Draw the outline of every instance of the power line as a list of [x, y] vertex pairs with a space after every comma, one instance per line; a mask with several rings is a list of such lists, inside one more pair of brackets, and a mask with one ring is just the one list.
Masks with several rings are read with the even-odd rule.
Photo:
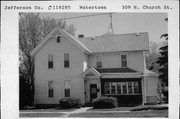
[[[93, 14], [93, 15], [83, 15], [83, 16], [77, 16], [77, 17], [62, 18], [62, 19], [57, 19], [57, 20], [69, 20], [70, 19], [84, 18], [84, 17], [93, 17], [93, 16], [100, 16], [100, 15], [110, 14], [110, 13]], [[112, 14], [112, 13], [111, 14]]]

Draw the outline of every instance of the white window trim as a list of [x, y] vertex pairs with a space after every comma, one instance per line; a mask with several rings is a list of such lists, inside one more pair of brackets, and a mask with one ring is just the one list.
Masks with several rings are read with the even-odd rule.
[[[138, 82], [138, 81], [128, 81], [131, 82], [132, 85], [132, 94], [129, 94], [129, 92], [128, 92], [128, 82], [106, 82], [106, 83], [109, 83], [109, 90], [110, 90], [109, 92], [110, 92], [110, 94], [105, 94], [105, 95], [140, 95], [141, 94], [139, 90], [139, 93], [134, 93], [134, 82]], [[112, 94], [112, 92], [111, 92], [111, 85], [112, 83], [116, 83], [116, 85], [115, 85], [115, 94]], [[120, 86], [121, 86], [121, 94], [119, 94], [117, 93], [117, 83], [120, 83]], [[126, 86], [126, 91], [127, 91], [127, 93], [126, 94], [123, 94], [123, 86], [122, 83], [125, 83]], [[140, 85], [138, 85], [138, 88]], [[104, 88], [106, 87], [104, 86]], [[105, 91], [105, 89], [104, 90]], [[139, 84], [139, 83], [138, 84]], [[105, 93], [105, 92], [104, 93]]]
[[[70, 90], [69, 94], [70, 92], [70, 96], [68, 97], [71, 97], [71, 81], [69, 80], [64, 80], [64, 98], [65, 96], [65, 89], [69, 89]], [[66, 88], [66, 81], [69, 82], [69, 88]]]
[[96, 55], [95, 59], [96, 57], [96, 68], [99, 68], [97, 67], [98, 57], [101, 57], [101, 64], [102, 64], [101, 68], [103, 68], [103, 55]]
[[[61, 37], [62, 39], [61, 35], [57, 35], [56, 38], [56, 43], [59, 44], [61, 43]], [[57, 38], [60, 37], [60, 41], [58, 42], [57, 43]]]
[[[47, 97], [50, 98], [50, 99], [55, 97], [55, 91], [53, 86], [54, 82], [53, 80], [50, 80], [48, 81], [47, 90], [48, 88], [47, 93]], [[49, 91], [50, 87], [49, 89], [49, 83], [52, 82], [53, 95], [53, 97], [49, 97]]]
[[[64, 69], [68, 69], [71, 68], [71, 60], [70, 53], [64, 53], [63, 56], [63, 65]], [[69, 54], [69, 67], [65, 67], [64, 65], [65, 59], [64, 55], [67, 54]]]
[[[48, 53], [47, 58], [47, 64], [45, 63], [47, 70], [55, 70], [55, 55], [52, 53]], [[49, 55], [53, 55], [53, 68], [49, 68], [49, 65], [48, 67], [49, 64], [48, 65], [49, 62]]]
[[[123, 53], [121, 54], [120, 54], [121, 66], [121, 68], [127, 68], [128, 66], [128, 53]], [[122, 55], [126, 55], [127, 62], [127, 66], [126, 67], [122, 67]]]

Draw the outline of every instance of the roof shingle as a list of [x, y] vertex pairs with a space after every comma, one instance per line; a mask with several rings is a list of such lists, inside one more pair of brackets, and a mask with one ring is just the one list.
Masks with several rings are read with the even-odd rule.
[[103, 68], [101, 69], [95, 69], [100, 73], [136, 73], [138, 72], [129, 68]]
[[79, 38], [80, 41], [90, 50], [95, 53], [98, 52], [109, 52], [126, 51], [141, 51], [139, 50], [147, 51], [149, 48], [148, 33], [146, 32], [142, 32], [144, 33], [135, 34], [137, 33], [121, 34], [107, 34], [100, 36], [95, 37], [91, 37]]

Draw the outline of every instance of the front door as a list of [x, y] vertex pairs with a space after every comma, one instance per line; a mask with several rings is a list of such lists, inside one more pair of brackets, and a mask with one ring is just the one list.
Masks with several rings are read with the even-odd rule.
[[97, 98], [97, 84], [90, 84], [90, 101], [92, 102], [93, 99]]

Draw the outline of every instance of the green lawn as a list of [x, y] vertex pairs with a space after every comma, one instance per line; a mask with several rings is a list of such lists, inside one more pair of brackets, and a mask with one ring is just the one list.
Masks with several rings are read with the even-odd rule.
[[141, 111], [125, 112], [121, 112], [117, 113], [117, 112], [115, 113], [111, 112], [101, 113], [97, 112], [99, 113], [93, 112], [88, 112], [76, 114], [72, 114], [68, 116], [71, 117], [168, 117], [168, 110], [153, 110], [147, 111], [147, 110], [145, 111]]

